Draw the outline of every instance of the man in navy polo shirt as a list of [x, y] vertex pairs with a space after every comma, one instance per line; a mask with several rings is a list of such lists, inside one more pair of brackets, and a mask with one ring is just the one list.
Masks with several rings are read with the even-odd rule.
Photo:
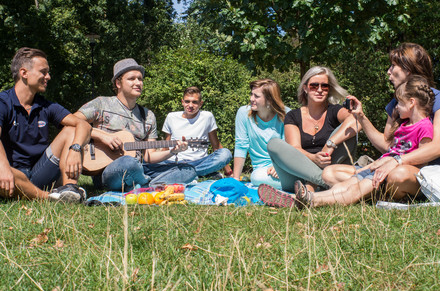
[[[48, 62], [45, 53], [40, 50], [25, 47], [18, 50], [11, 63], [11, 72], [16, 86], [0, 93], [0, 197], [25, 197], [29, 199], [39, 198], [67, 202], [80, 202], [85, 199], [85, 191], [76, 185], [82, 169], [82, 159], [81, 154], [82, 148], [90, 139], [91, 125], [73, 115], [59, 104], [50, 102], [44, 99], [39, 93], [44, 93], [50, 79]], [[51, 144], [49, 138], [49, 122], [59, 127], [65, 126]], [[61, 175], [64, 186], [50, 190]]]

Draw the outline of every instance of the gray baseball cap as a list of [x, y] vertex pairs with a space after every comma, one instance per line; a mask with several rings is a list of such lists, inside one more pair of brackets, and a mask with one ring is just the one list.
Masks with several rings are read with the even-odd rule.
[[119, 61], [114, 65], [113, 70], [114, 75], [111, 81], [112, 81], [113, 84], [117, 78], [123, 74], [129, 71], [133, 70], [137, 70], [141, 72], [143, 77], [144, 77], [145, 72], [145, 68], [137, 63], [134, 59], [130, 58], [129, 58], [124, 59]]

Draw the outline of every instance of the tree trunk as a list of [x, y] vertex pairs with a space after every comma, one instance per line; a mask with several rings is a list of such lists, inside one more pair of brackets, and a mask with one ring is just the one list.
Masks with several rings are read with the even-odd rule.
[[301, 61], [299, 62], [300, 64], [300, 72], [301, 80], [309, 68], [310, 64], [310, 61]]

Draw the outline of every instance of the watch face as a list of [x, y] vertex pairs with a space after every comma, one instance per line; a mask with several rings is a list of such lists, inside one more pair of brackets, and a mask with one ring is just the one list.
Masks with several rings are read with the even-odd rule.
[[336, 148], [336, 144], [332, 141], [331, 140], [327, 140], [326, 145], [329, 147]]
[[70, 146], [70, 150], [71, 149], [75, 151], [80, 152], [81, 150], [81, 146], [78, 144], [74, 144]]

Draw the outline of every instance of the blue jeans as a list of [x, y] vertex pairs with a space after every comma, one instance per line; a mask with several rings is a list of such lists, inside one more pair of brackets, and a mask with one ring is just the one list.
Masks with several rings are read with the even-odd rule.
[[105, 168], [101, 175], [95, 176], [93, 178], [94, 183], [96, 187], [103, 188], [101, 187], [114, 191], [129, 191], [133, 189], [136, 184], [143, 186], [147, 186], [151, 178], [144, 174], [143, 170], [142, 165], [136, 158], [129, 156], [122, 156], [111, 163]]
[[144, 187], [155, 184], [184, 183], [188, 183], [194, 180], [196, 176], [194, 167], [186, 165], [179, 166], [174, 164], [166, 167], [166, 168], [159, 164], [141, 164], [136, 158], [129, 156], [124, 156], [117, 159], [107, 166], [101, 175], [93, 177], [93, 180], [96, 187], [102, 187], [114, 191], [130, 191], [138, 184]]
[[45, 188], [49, 189], [53, 186], [52, 184], [58, 180], [61, 174], [59, 167], [59, 158], [55, 157], [52, 152], [50, 145], [32, 168], [17, 168], [25, 174], [34, 185], [41, 189]]
[[[211, 154], [205, 157], [198, 160], [193, 161], [183, 160], [178, 162], [178, 164], [187, 164], [193, 166], [198, 176], [204, 176], [218, 171], [225, 167], [232, 159], [232, 154], [227, 148], [222, 148], [215, 151]], [[170, 161], [166, 161], [167, 163]]]
[[169, 184], [173, 183], [186, 184], [192, 182], [197, 176], [197, 174], [194, 167], [190, 165], [186, 164], [166, 163], [148, 164], [144, 163], [143, 165], [144, 173], [152, 178], [149, 185], [162, 184]]

